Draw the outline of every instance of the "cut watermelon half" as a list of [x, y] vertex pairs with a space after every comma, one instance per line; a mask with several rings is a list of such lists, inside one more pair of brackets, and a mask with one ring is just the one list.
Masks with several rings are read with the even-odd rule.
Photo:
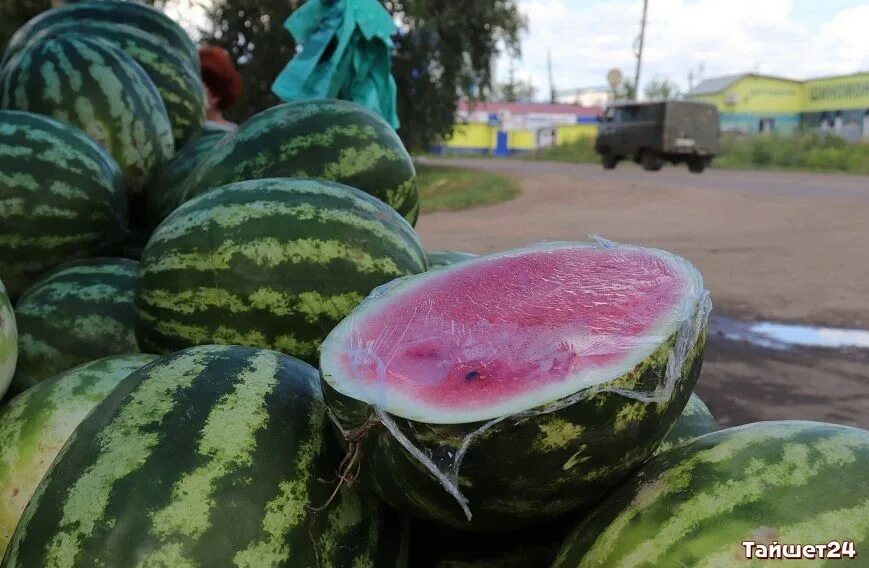
[[326, 382], [340, 393], [378, 407], [392, 415], [426, 423], [449, 424], [483, 421], [529, 410], [623, 376], [648, 357], [694, 313], [704, 289], [700, 274], [688, 261], [664, 251], [636, 247], [567, 243], [555, 243], [483, 257], [395, 283], [372, 297], [332, 332], [322, 347], [321, 368]]

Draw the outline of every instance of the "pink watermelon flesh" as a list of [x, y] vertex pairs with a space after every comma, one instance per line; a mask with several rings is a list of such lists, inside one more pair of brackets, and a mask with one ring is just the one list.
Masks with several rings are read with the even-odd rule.
[[340, 392], [382, 406], [395, 415], [435, 423], [455, 423], [488, 419], [524, 410], [570, 395], [583, 388], [619, 377], [651, 354], [677, 330], [696, 304], [702, 285], [698, 272], [686, 261], [662, 251], [630, 247], [605, 248], [586, 245], [537, 247], [468, 261], [441, 271], [417, 276], [359, 307], [324, 343], [321, 364], [326, 380]]

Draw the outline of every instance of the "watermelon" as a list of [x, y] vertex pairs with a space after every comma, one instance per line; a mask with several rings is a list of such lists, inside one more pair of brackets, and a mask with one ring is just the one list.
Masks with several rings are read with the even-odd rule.
[[51, 118], [24, 112], [0, 111], [0, 273], [13, 301], [44, 272], [70, 259], [111, 252], [111, 242], [119, 242], [126, 205], [119, 168], [108, 154], [81, 131]]
[[29, 21], [16, 32], [10, 40], [2, 61], [3, 66], [15, 55], [27, 46], [32, 36], [39, 33], [43, 29], [60, 23], [71, 22], [83, 23], [93, 21], [130, 26], [151, 34], [154, 38], [176, 50], [195, 71], [199, 72], [199, 59], [197, 47], [180, 25], [159, 11], [136, 1], [118, 0], [100, 0], [87, 2], [75, 2], [59, 8], [45, 11]]
[[[869, 540], [869, 431], [845, 426], [801, 421], [760, 422], [710, 433], [654, 457], [575, 529], [562, 548], [553, 568], [687, 566], [748, 566], [743, 541], [784, 545], [828, 543], [833, 540], [855, 541], [858, 554]], [[834, 566], [838, 560], [811, 562], [812, 566]]]
[[52, 116], [80, 128], [109, 151], [121, 167], [128, 194], [139, 193], [163, 163], [171, 157], [174, 147], [171, 125], [159, 92], [144, 70], [130, 56], [105, 41], [81, 36], [62, 36], [41, 41], [24, 49], [7, 64], [0, 75], [0, 98], [4, 109], [29, 111]]
[[[142, 566], [185, 567], [308, 567], [332, 568], [389, 566], [388, 560], [380, 558], [382, 540], [380, 506], [355, 484], [329, 502], [341, 456], [328, 441], [325, 411], [316, 370], [303, 362], [277, 352], [234, 346], [200, 346], [166, 356], [144, 367], [125, 379], [79, 426], [36, 491], [15, 532], [3, 563], [3, 568], [44, 566], [133, 568]], [[318, 515], [307, 509], [328, 504]]]
[[656, 449], [655, 454], [660, 453], [693, 438], [718, 430], [718, 424], [706, 405], [696, 394], [692, 394], [681, 414], [665, 437], [660, 446]]
[[7, 391], [15, 371], [18, 353], [17, 338], [17, 325], [12, 306], [2, 280], [0, 280], [0, 401]]
[[334, 182], [277, 178], [231, 184], [193, 199], [174, 211], [155, 231], [143, 252], [136, 294], [137, 338], [144, 351], [162, 353], [204, 343], [236, 344], [275, 349], [315, 364], [319, 345], [328, 332], [376, 287], [398, 277], [425, 271], [424, 252], [411, 226], [384, 203], [363, 192]]
[[178, 151], [174, 156], [163, 168], [148, 191], [146, 205], [145, 225], [153, 229], [177, 207], [182, 200], [175, 197], [175, 193], [179, 191], [183, 182], [216, 144], [223, 138], [225, 134], [209, 134], [203, 135], [192, 141]]
[[45, 275], [18, 300], [15, 310], [19, 331], [19, 360], [13, 387], [19, 392], [76, 365], [111, 355], [140, 352], [135, 339], [133, 297], [138, 263], [124, 258], [95, 258], [78, 260], [61, 266]]
[[599, 243], [548, 243], [465, 261], [397, 282], [377, 291], [331, 332], [322, 345], [320, 364], [326, 399], [343, 434], [351, 435], [364, 426], [367, 435], [357, 443], [362, 471], [388, 503], [417, 517], [468, 530], [501, 530], [533, 524], [573, 509], [591, 506], [651, 455], [685, 405], [700, 371], [709, 301], [699, 272], [688, 261], [667, 252], [603, 242]]
[[233, 182], [274, 177], [316, 178], [336, 181], [364, 191], [386, 202], [414, 225], [419, 213], [419, 198], [414, 166], [410, 156], [397, 135], [381, 116], [362, 106], [351, 102], [331, 99], [301, 101], [282, 104], [257, 114], [217, 145], [187, 179], [175, 205], [214, 188]]
[[472, 258], [476, 258], [478, 255], [470, 253], [458, 251], [427, 251], [426, 253], [428, 264], [430, 269], [438, 268], [446, 266]]
[[37, 486], [63, 445], [76, 427], [93, 408], [99, 403], [126, 377], [140, 367], [157, 358], [153, 355], [135, 354], [108, 357], [82, 365], [41, 383], [16, 397], [0, 409], [0, 439], [4, 440], [0, 448], [0, 557], [3, 554], [22, 513]]
[[423, 521], [410, 520], [410, 556], [409, 567], [414, 568], [548, 568], [554, 560], [565, 538], [578, 521], [572, 518], [564, 519], [559, 519], [517, 531], [486, 534], [456, 531]]
[[186, 141], [199, 135], [205, 119], [206, 97], [199, 73], [179, 52], [152, 35], [130, 26], [111, 22], [85, 20], [81, 21], [64, 21], [57, 24], [38, 28], [29, 38], [27, 46], [49, 38], [75, 34], [103, 40], [122, 50], [142, 67], [159, 91], [167, 111], [170, 121], [176, 146], [181, 147]]

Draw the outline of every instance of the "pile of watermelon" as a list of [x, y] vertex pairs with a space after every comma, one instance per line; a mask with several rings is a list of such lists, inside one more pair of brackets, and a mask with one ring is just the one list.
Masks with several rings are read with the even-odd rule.
[[123, 0], [79, 1], [44, 13], [19, 29], [0, 65], [0, 281], [0, 485], [0, 552], [6, 567], [439, 567], [720, 566], [738, 563], [744, 539], [764, 543], [825, 542], [837, 538], [869, 543], [869, 431], [812, 422], [769, 422], [722, 430], [694, 390], [700, 374], [711, 304], [701, 276], [691, 262], [665, 251], [604, 241], [544, 243], [482, 256], [452, 251], [425, 251], [413, 227], [420, 212], [414, 164], [395, 132], [379, 116], [356, 104], [334, 100], [303, 101], [271, 107], [224, 135], [203, 130], [205, 105], [195, 45], [177, 24], [149, 6]]

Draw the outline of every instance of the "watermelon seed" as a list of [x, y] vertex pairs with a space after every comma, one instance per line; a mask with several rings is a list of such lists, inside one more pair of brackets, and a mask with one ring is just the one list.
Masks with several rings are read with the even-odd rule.
[[471, 371], [466, 374], [465, 379], [465, 380], [469, 382], [476, 378], [480, 377], [480, 373], [477, 371]]

